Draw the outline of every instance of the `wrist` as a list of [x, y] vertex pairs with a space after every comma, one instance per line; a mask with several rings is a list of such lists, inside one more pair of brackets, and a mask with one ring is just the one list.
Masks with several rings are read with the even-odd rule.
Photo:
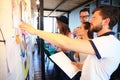
[[38, 35], [40, 30], [36, 29], [34, 31], [34, 35]]

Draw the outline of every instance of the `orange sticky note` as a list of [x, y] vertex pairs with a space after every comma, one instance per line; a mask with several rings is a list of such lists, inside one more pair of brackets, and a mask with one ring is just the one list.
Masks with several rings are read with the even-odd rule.
[[16, 43], [19, 44], [20, 44], [21, 41], [20, 40], [19, 35], [16, 35]]

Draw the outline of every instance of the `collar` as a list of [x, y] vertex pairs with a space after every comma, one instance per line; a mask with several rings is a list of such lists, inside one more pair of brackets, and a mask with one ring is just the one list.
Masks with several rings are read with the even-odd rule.
[[109, 31], [111, 32], [107, 32], [99, 36], [98, 37], [111, 35], [115, 35], [115, 32]]

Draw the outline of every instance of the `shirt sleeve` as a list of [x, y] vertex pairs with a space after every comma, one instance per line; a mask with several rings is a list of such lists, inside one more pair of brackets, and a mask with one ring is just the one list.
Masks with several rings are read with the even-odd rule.
[[90, 40], [90, 42], [95, 52], [98, 59], [104, 58], [107, 57], [112, 57], [115, 55], [112, 53], [119, 53], [117, 51], [119, 50], [117, 46], [115, 45], [119, 45], [117, 43], [117, 41], [114, 37], [110, 35], [111, 36], [106, 36], [100, 37]]

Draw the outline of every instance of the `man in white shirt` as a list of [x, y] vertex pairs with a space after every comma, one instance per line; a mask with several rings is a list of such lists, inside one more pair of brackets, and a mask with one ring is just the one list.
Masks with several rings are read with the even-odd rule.
[[86, 40], [82, 39], [80, 40], [69, 38], [60, 34], [54, 34], [49, 32], [45, 32], [41, 30], [38, 30], [33, 27], [30, 25], [26, 23], [21, 23], [20, 28], [22, 30], [24, 30], [32, 34], [37, 35], [41, 38], [59, 47], [64, 48], [69, 50], [73, 50], [73, 51], [82, 53], [86, 54], [90, 54], [89, 55], [84, 63], [82, 70], [82, 74], [80, 80], [109, 80], [111, 75], [117, 68], [120, 62], [120, 42], [114, 35], [114, 34], [111, 29], [112, 29], [114, 25], [118, 22], [119, 14], [119, 9], [116, 8], [111, 6], [101, 6], [97, 8], [93, 11], [93, 14], [91, 22], [91, 30], [98, 33], [97, 34], [98, 37], [90, 40]]

